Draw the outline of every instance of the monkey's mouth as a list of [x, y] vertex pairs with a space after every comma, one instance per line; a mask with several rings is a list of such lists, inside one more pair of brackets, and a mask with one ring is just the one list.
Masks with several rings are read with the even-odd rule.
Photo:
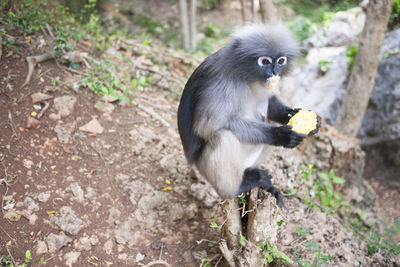
[[273, 76], [269, 78], [268, 78], [265, 83], [265, 86], [269, 89], [273, 90], [276, 87], [280, 80], [280, 76]]

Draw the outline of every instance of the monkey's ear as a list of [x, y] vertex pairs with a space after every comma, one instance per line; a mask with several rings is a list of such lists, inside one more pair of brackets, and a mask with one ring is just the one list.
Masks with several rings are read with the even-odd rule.
[[232, 44], [232, 48], [235, 49], [239, 48], [241, 44], [241, 40], [236, 39]]

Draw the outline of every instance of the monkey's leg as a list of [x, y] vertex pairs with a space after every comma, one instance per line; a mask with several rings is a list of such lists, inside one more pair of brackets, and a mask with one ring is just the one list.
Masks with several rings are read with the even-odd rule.
[[271, 181], [271, 177], [267, 171], [257, 168], [247, 168], [244, 172], [242, 182], [238, 192], [239, 194], [248, 192], [255, 187], [259, 187], [264, 189], [268, 192], [272, 194], [277, 200], [277, 204], [281, 207], [284, 205], [283, 200], [282, 193], [273, 186]]
[[247, 165], [245, 154], [243, 150], [242, 145], [236, 136], [231, 132], [227, 130], [221, 130], [208, 142], [204, 148], [198, 163], [196, 165], [202, 175], [204, 175], [222, 197], [229, 198], [235, 197], [242, 181], [242, 175], [244, 171], [250, 165]]

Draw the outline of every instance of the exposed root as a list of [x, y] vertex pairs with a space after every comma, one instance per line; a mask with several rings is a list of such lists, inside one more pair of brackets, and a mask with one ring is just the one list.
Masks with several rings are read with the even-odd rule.
[[26, 60], [28, 64], [28, 74], [24, 83], [22, 86], [23, 87], [27, 85], [30, 81], [35, 67], [37, 63], [40, 63], [50, 59], [54, 57], [55, 53], [55, 51], [51, 51], [44, 54], [37, 56], [28, 56], [26, 59]]
[[229, 249], [225, 240], [221, 240], [219, 247], [221, 252], [228, 263], [230, 267], [236, 267], [235, 260], [234, 261], [234, 256], [233, 252]]

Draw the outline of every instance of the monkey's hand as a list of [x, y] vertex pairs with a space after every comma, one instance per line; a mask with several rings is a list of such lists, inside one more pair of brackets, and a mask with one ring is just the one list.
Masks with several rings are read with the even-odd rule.
[[275, 145], [278, 146], [282, 146], [288, 148], [293, 148], [300, 144], [302, 140], [306, 138], [307, 136], [308, 135], [300, 134], [290, 129], [293, 127], [290, 125], [286, 125], [279, 127], [275, 127], [274, 130]]
[[316, 114], [317, 118], [317, 122], [316, 129], [313, 130], [307, 135], [310, 136], [314, 135], [318, 133], [321, 126], [321, 117], [317, 115]]

